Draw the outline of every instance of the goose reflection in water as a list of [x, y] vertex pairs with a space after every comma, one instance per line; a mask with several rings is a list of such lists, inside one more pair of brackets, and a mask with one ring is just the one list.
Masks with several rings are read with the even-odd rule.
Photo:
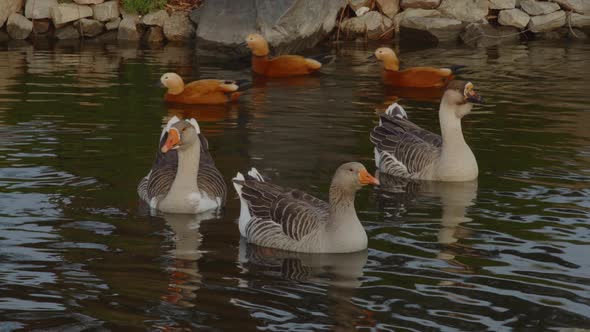
[[[441, 227], [437, 235], [437, 241], [441, 248], [436, 258], [444, 260], [456, 268], [445, 268], [444, 271], [466, 274], [473, 274], [476, 269], [458, 261], [457, 256], [469, 256], [474, 257], [489, 256], [488, 252], [475, 249], [461, 243], [460, 240], [471, 236], [474, 231], [461, 225], [472, 220], [466, 214], [468, 207], [473, 205], [477, 197], [477, 191], [478, 185], [477, 181], [455, 182], [414, 181], [395, 177], [382, 173], [376, 174], [381, 184], [381, 189], [394, 194], [394, 199], [401, 208], [416, 204], [416, 200], [422, 197], [432, 197], [440, 199], [442, 212], [440, 221]], [[391, 197], [386, 199], [391, 202]]]

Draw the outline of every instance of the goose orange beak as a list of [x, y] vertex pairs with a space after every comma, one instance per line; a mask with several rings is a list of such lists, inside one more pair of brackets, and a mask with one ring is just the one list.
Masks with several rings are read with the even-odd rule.
[[369, 174], [367, 170], [365, 169], [360, 171], [359, 172], [359, 182], [364, 185], [372, 184], [374, 185], [378, 185], [380, 184], [378, 180], [376, 178]]
[[167, 153], [169, 150], [177, 148], [179, 143], [180, 143], [180, 139], [178, 131], [176, 128], [171, 128], [168, 133], [168, 137], [164, 145], [162, 146], [161, 151], [163, 153]]

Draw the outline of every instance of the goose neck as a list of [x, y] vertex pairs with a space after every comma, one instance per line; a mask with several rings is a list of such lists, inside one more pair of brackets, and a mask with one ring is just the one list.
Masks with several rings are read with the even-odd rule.
[[329, 199], [330, 211], [332, 215], [347, 215], [351, 214], [356, 216], [356, 212], [354, 206], [355, 195], [355, 191], [345, 190], [338, 185], [332, 184], [330, 188], [329, 195]]
[[443, 151], [446, 146], [461, 146], [466, 144], [463, 135], [462, 130], [461, 119], [457, 117], [454, 107], [448, 104], [443, 102], [441, 105], [439, 113], [439, 118], [441, 130], [441, 134], [443, 141]]
[[178, 149], [178, 164], [177, 173], [175, 181], [181, 186], [185, 186], [193, 192], [197, 191], [198, 186], [196, 180], [199, 169], [200, 149], [199, 144], [194, 144], [184, 149]]

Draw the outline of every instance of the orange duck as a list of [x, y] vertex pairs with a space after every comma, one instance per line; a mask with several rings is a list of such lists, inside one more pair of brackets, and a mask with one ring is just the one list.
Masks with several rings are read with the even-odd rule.
[[166, 73], [161, 76], [160, 82], [167, 90], [164, 98], [166, 102], [185, 104], [224, 104], [230, 102], [236, 101], [241, 93], [238, 90], [245, 85], [246, 81], [235, 81], [227, 80], [207, 79], [199, 80], [191, 82], [185, 85], [183, 80], [177, 73]]
[[317, 60], [296, 55], [285, 55], [269, 58], [270, 52], [268, 42], [259, 34], [250, 34], [246, 39], [246, 43], [252, 52], [252, 69], [257, 74], [270, 77], [287, 77], [292, 76], [307, 75], [317, 71], [322, 67], [322, 63]]
[[392, 48], [383, 47], [377, 49], [374, 54], [368, 58], [375, 58], [384, 63], [385, 70], [383, 77], [384, 83], [397, 87], [421, 88], [445, 87], [454, 77], [456, 71], [465, 66], [453, 66], [449, 68], [419, 67], [414, 67], [399, 71], [399, 60]]

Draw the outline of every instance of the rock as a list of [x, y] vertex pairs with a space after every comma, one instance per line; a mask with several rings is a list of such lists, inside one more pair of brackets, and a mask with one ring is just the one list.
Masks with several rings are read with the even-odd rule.
[[464, 25], [461, 21], [449, 18], [435, 17], [405, 17], [400, 23], [400, 35], [401, 39], [418, 41], [436, 45], [441, 42], [457, 42], [460, 34], [463, 29]]
[[526, 27], [530, 20], [530, 16], [521, 10], [516, 8], [512, 9], [499, 11], [498, 23], [505, 26], [511, 26], [522, 29]]
[[66, 26], [56, 29], [55, 33], [55, 37], [58, 39], [62, 40], [73, 39], [79, 39], [80, 35], [77, 29], [75, 28], [71, 25], [66, 25]]
[[137, 28], [137, 20], [131, 17], [127, 17], [122, 20], [119, 25], [117, 37], [118, 40], [132, 41], [136, 41], [140, 39], [140, 34]]
[[61, 25], [70, 22], [75, 21], [81, 18], [91, 17], [93, 13], [91, 8], [87, 6], [84, 6], [71, 3], [64, 3], [50, 8], [50, 12], [54, 25]]
[[567, 34], [567, 38], [571, 40], [586, 40], [589, 38], [588, 37], [585, 32], [582, 31], [578, 29], [568, 29]]
[[536, 39], [541, 40], [562, 40], [566, 38], [568, 29], [559, 29], [555, 30], [542, 32], [537, 33], [535, 36]]
[[569, 23], [572, 27], [581, 28], [589, 27], [590, 25], [590, 15], [583, 15], [575, 13], [568, 14], [569, 16], [570, 23]]
[[102, 33], [104, 28], [104, 24], [96, 20], [83, 18], [73, 24], [78, 30], [82, 32], [82, 37], [94, 37]]
[[195, 30], [191, 22], [188, 17], [188, 13], [184, 12], [174, 12], [171, 16], [167, 18], [163, 26], [163, 31], [165, 36], [167, 40], [172, 41], [185, 41], [190, 40], [194, 38]]
[[400, 11], [400, 0], [376, 0], [376, 2], [379, 8], [383, 14], [392, 19], [393, 19], [396, 14]]
[[116, 1], [109, 1], [93, 6], [93, 18], [98, 21], [105, 22], [113, 20], [119, 17], [120, 14], [118, 2]]
[[[360, 17], [355, 17], [344, 20], [341, 25], [341, 29], [345, 34], [366, 36], [370, 39], [377, 40], [385, 38], [388, 30], [390, 30], [393, 25], [393, 21], [386, 16], [376, 11], [372, 11]], [[393, 29], [390, 34], [393, 32]]]
[[74, 0], [74, 2], [80, 5], [94, 5], [101, 4], [105, 1], [103, 0]]
[[489, 8], [492, 9], [512, 9], [516, 7], [516, 0], [489, 0]]
[[57, 0], [27, 0], [25, 7], [25, 17], [36, 20], [49, 18], [51, 17], [50, 12], [50, 8], [58, 4]]
[[443, 15], [463, 21], [468, 22], [475, 22], [484, 19], [488, 13], [488, 0], [443, 0], [438, 8], [438, 9]]
[[4, 43], [10, 41], [11, 39], [9, 35], [4, 31], [0, 30], [0, 43]]
[[118, 17], [117, 18], [106, 23], [105, 26], [106, 30], [109, 31], [113, 30], [118, 29], [122, 18]]
[[112, 42], [117, 40], [117, 35], [118, 35], [117, 31], [108, 31], [105, 33], [100, 35], [93, 39], [92, 40], [98, 43], [107, 43]]
[[348, 0], [348, 6], [354, 11], [355, 11], [362, 7], [370, 7], [372, 1], [370, 0]]
[[554, 0], [552, 1], [560, 5], [564, 10], [569, 11], [575, 11], [576, 13], [583, 14], [590, 14], [590, 1], [586, 0]]
[[[197, 33], [197, 46], [205, 55], [209, 51], [214, 51], [209, 53], [216, 56], [237, 57], [251, 54], [246, 47], [236, 48], [237, 44], [241, 44], [249, 33], [257, 31], [261, 33], [278, 53], [295, 53], [309, 47], [313, 47], [331, 33], [338, 22], [337, 18], [340, 10], [346, 6], [346, 0], [331, 0], [327, 1], [305, 0], [217, 0], [213, 1], [205, 1], [200, 11]], [[219, 19], [220, 15], [224, 16], [224, 20]]]
[[148, 26], [156, 26], [163, 27], [165, 22], [169, 17], [169, 16], [165, 10], [158, 10], [160, 11], [153, 12], [143, 16], [141, 19], [141, 23]]
[[487, 23], [470, 23], [460, 35], [461, 40], [466, 44], [470, 46], [481, 47], [486, 47], [509, 43], [516, 43], [520, 41], [519, 29], [511, 27], [494, 27]]
[[552, 30], [561, 27], [565, 24], [566, 20], [566, 16], [564, 11], [558, 10], [560, 11], [553, 12], [549, 14], [536, 16], [531, 17], [531, 19], [528, 25], [528, 29], [533, 32], [542, 32]]
[[159, 26], [151, 26], [146, 34], [145, 38], [148, 43], [160, 43], [164, 41], [165, 39], [163, 28]]
[[361, 16], [370, 11], [370, 8], [368, 7], [361, 7], [355, 11], [355, 15], [357, 16]]
[[439, 11], [430, 9], [421, 9], [412, 8], [405, 10], [398, 14], [394, 18], [394, 24], [396, 31], [399, 31], [400, 25], [402, 21], [406, 18], [415, 17], [442, 17], [442, 15]]
[[530, 15], [543, 15], [551, 13], [556, 11], [560, 9], [559, 5], [553, 2], [540, 1], [532, 0], [520, 0], [520, 4], [523, 10]]
[[194, 9], [193, 9], [189, 15], [189, 19], [196, 25], [198, 26], [199, 24], [201, 13], [202, 12], [201, 9], [203, 7], [198, 7]]
[[33, 23], [33, 33], [37, 35], [38, 34], [44, 34], [50, 31], [50, 21], [46, 19], [41, 19], [39, 20], [34, 20]]
[[10, 15], [21, 10], [22, 6], [23, 6], [24, 0], [0, 0], [0, 27], [2, 27], [7, 20]]
[[437, 8], [440, 4], [440, 0], [402, 0], [401, 3], [401, 8], [406, 9], [411, 8], [428, 9], [432, 9]]
[[9, 16], [6, 24], [7, 26], [7, 32], [12, 39], [21, 40], [28, 38], [32, 31], [33, 27], [33, 23], [26, 18], [22, 14], [14, 13]]

